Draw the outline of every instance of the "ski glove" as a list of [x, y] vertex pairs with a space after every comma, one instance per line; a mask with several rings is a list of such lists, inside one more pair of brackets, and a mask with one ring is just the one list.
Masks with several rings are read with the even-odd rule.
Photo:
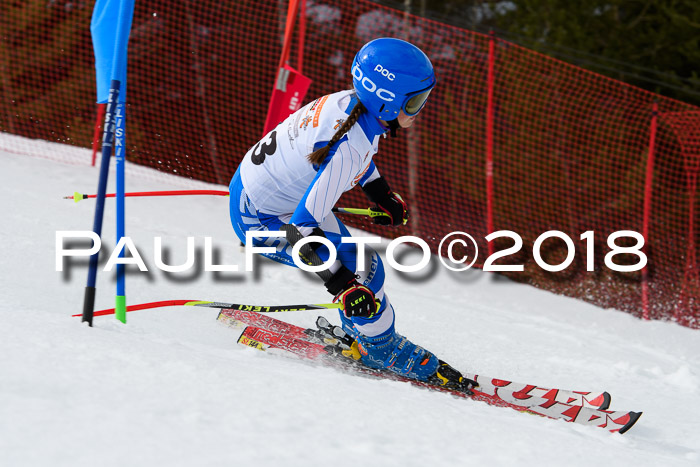
[[333, 302], [342, 304], [345, 316], [349, 318], [356, 317], [370, 318], [374, 317], [379, 308], [378, 304], [376, 303], [374, 293], [367, 287], [358, 283], [354, 273], [344, 266], [341, 267], [325, 284], [329, 292], [335, 296]]
[[340, 293], [334, 299], [334, 303], [342, 303], [345, 316], [349, 318], [356, 317], [371, 318], [375, 316], [378, 308], [373, 292], [365, 286], [360, 284], [355, 281], [354, 284], [350, 284], [348, 288]]
[[389, 216], [377, 216], [372, 218], [375, 224], [397, 226], [406, 224], [408, 220], [408, 208], [407, 204], [399, 194], [390, 190], [389, 186], [383, 176], [365, 184], [362, 188], [369, 199], [373, 202], [384, 212]]

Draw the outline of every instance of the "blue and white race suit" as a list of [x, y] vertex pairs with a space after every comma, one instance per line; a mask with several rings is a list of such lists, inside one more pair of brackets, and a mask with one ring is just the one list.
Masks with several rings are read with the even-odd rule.
[[[331, 211], [344, 192], [379, 178], [379, 172], [372, 159], [377, 152], [379, 138], [387, 131], [380, 121], [368, 113], [361, 114], [356, 124], [331, 148], [328, 156], [320, 166], [308, 161], [307, 156], [320, 147], [324, 147], [349, 115], [357, 101], [352, 89], [324, 96], [303, 107], [288, 117], [248, 151], [230, 183], [230, 212], [232, 224], [239, 238], [245, 243], [245, 232], [249, 230], [278, 231], [283, 224], [295, 224], [304, 235], [309, 235], [315, 227], [320, 227], [336, 248], [338, 259], [329, 269], [334, 273], [341, 264], [357, 274], [360, 282], [370, 288], [381, 303], [378, 313], [371, 319], [353, 317], [351, 321], [341, 315], [344, 329], [355, 336], [358, 332], [369, 337], [394, 333], [394, 311], [384, 291], [384, 268], [380, 257], [371, 247], [366, 246], [365, 272], [357, 269], [356, 244], [341, 242], [341, 238], [350, 236], [348, 229]], [[257, 239], [255, 245], [276, 247], [276, 253], [264, 255], [279, 262], [294, 266], [291, 255], [292, 247], [283, 238]], [[322, 247], [317, 251], [324, 260], [328, 258], [328, 250]]]

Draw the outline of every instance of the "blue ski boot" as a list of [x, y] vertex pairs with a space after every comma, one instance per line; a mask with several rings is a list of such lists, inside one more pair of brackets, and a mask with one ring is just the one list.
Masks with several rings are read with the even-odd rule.
[[[437, 358], [430, 352], [412, 343], [404, 337], [394, 332], [394, 326], [380, 336], [372, 337], [361, 335], [351, 323], [345, 321], [343, 328], [331, 325], [324, 317], [318, 317], [316, 324], [320, 332], [319, 336], [324, 342], [334, 344], [340, 348], [344, 356], [360, 361], [366, 366], [373, 369], [388, 370], [401, 375], [424, 382], [428, 382], [429, 377], [435, 374], [439, 365]], [[343, 329], [348, 329], [351, 333], [346, 333]]]
[[406, 338], [395, 332], [392, 327], [388, 333], [374, 337], [368, 337], [358, 333], [356, 339], [357, 347], [362, 363], [371, 368], [385, 369], [406, 377], [420, 381], [427, 382], [432, 375], [436, 373], [439, 365], [438, 359], [430, 352], [414, 344]]
[[430, 352], [413, 343], [406, 338], [393, 331], [386, 336], [370, 338], [359, 334], [356, 339], [358, 350], [361, 356], [361, 360], [365, 365], [375, 368], [385, 369], [406, 377], [467, 394], [472, 395], [471, 389], [479, 385], [476, 382], [467, 378], [444, 361], [440, 360]]
[[[321, 333], [327, 339], [335, 339], [344, 356], [360, 361], [368, 367], [383, 370], [388, 370], [407, 377], [469, 395], [473, 394], [472, 389], [478, 386], [477, 382], [465, 377], [458, 371], [445, 362], [436, 358], [432, 353], [412, 343], [404, 337], [394, 332], [393, 325], [385, 335], [372, 338], [360, 334], [349, 321], [343, 320], [343, 327], [333, 326], [324, 317], [319, 317], [316, 323]], [[345, 329], [351, 332], [346, 333]]]

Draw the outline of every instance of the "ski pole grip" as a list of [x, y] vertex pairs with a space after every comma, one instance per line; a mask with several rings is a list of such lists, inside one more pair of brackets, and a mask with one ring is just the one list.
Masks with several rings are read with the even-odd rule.
[[366, 208], [355, 208], [337, 207], [332, 208], [332, 212], [337, 213], [360, 215], [367, 216], [371, 218], [378, 217], [392, 217], [387, 213], [379, 209], [374, 207]]

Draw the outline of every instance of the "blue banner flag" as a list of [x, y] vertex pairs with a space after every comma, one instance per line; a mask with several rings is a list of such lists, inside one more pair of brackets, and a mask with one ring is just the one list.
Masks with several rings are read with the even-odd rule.
[[121, 84], [119, 103], [126, 103], [126, 79], [127, 49], [133, 16], [134, 6], [134, 0], [96, 0], [91, 23], [91, 31], [96, 65], [97, 103], [106, 103], [109, 97], [110, 84], [112, 80], [118, 80]]

